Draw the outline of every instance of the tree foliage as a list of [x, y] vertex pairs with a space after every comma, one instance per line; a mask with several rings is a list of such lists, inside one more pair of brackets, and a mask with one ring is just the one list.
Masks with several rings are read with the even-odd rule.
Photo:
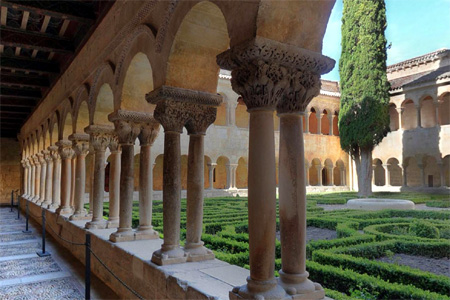
[[384, 0], [344, 0], [344, 6], [342, 22], [342, 51], [339, 64], [341, 97], [339, 119], [340, 144], [343, 150], [350, 153], [353, 157], [358, 156], [361, 151], [370, 151], [389, 133], [389, 116], [388, 112], [389, 94], [389, 84], [386, 74], [386, 39], [384, 33], [386, 26], [385, 5]]

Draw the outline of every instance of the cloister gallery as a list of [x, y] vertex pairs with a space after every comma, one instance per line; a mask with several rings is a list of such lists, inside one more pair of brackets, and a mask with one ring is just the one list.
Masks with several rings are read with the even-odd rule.
[[[306, 191], [354, 190], [357, 186], [354, 166], [350, 157], [340, 149], [338, 122], [340, 89], [337, 82], [320, 80], [320, 75], [328, 72], [336, 65], [333, 60], [321, 54], [322, 40], [334, 1], [238, 1], [156, 1], [116, 1], [106, 9], [72, 59], [24, 123], [17, 138], [2, 138], [2, 202], [8, 202], [10, 190], [20, 188], [23, 198], [30, 201], [32, 212], [45, 207], [49, 226], [59, 226], [61, 236], [74, 241], [82, 241], [86, 229], [95, 234], [92, 247], [118, 263], [122, 279], [147, 298], [205, 298], [224, 288], [216, 277], [202, 278], [202, 284], [210, 287], [210, 295], [196, 286], [173, 290], [182, 283], [164, 275], [164, 266], [174, 264], [174, 272], [193, 261], [192, 270], [214, 258], [214, 254], [202, 245], [203, 197], [248, 195], [250, 277], [241, 286], [230, 291], [230, 298], [266, 298], [323, 299], [324, 291], [321, 286], [310, 281], [305, 267]], [[391, 85], [391, 132], [374, 151], [374, 190], [429, 190], [447, 192], [450, 185], [449, 172], [450, 156], [450, 50], [443, 49], [387, 67]], [[279, 201], [283, 266], [278, 279], [274, 277], [276, 201]], [[152, 199], [163, 199], [163, 241], [152, 228]], [[187, 198], [186, 245], [180, 247], [180, 198]], [[147, 250], [151, 255], [151, 263], [145, 263], [127, 242], [150, 240]], [[128, 291], [112, 283], [110, 277], [95, 267], [94, 272], [120, 296], [128, 298]], [[139, 227], [132, 229], [132, 200], [139, 201]], [[109, 201], [109, 220], [103, 218], [103, 201]], [[82, 260], [82, 251], [66, 246], [77, 257]], [[30, 73], [35, 77], [47, 71], [42, 69]], [[10, 10], [27, 9], [11, 6]], [[89, 202], [89, 212], [83, 207]]]

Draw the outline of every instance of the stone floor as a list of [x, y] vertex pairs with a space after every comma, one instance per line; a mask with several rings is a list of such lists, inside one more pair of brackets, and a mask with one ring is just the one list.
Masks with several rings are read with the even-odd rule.
[[[46, 252], [50, 252], [52, 256], [40, 257], [35, 252], [41, 250], [41, 227], [30, 220], [30, 229], [33, 233], [23, 233], [25, 226], [25, 219], [23, 215], [17, 221], [17, 211], [15, 207], [12, 213], [9, 207], [0, 207], [0, 299], [37, 299], [84, 299], [85, 292], [84, 287], [84, 266], [77, 260], [64, 248], [54, 241], [52, 237], [47, 235], [46, 244]], [[117, 295], [92, 274], [91, 289], [91, 299], [118, 299]]]

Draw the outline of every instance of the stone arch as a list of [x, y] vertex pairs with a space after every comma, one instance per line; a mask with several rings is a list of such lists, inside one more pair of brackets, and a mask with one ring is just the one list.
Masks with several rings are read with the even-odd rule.
[[321, 134], [325, 135], [329, 135], [330, 133], [330, 116], [331, 114], [329, 110], [328, 109], [324, 109], [322, 112], [321, 121], [320, 119], [321, 125]]
[[425, 182], [426, 187], [439, 187], [441, 184], [440, 171], [439, 167], [437, 163], [437, 159], [433, 156], [425, 156], [423, 160], [423, 166], [424, 170]]
[[86, 83], [79, 90], [77, 94], [73, 109], [74, 113], [73, 118], [74, 116], [74, 132], [80, 133], [84, 133], [85, 127], [89, 126], [90, 118], [90, 110], [88, 101], [89, 97], [89, 89]]
[[409, 99], [403, 102], [402, 105], [403, 112], [402, 113], [402, 128], [405, 130], [409, 130], [414, 129], [418, 126], [417, 121], [417, 112], [416, 107], [413, 101]]
[[236, 169], [236, 187], [239, 189], [243, 189], [248, 187], [248, 163], [246, 158], [242, 157], [240, 157], [238, 161], [238, 165]]
[[410, 187], [417, 187], [422, 185], [421, 180], [421, 171], [418, 165], [417, 159], [414, 157], [408, 157], [406, 158], [405, 159], [404, 168], [404, 172], [406, 172], [407, 182], [407, 186]]
[[339, 129], [338, 124], [339, 116], [339, 112], [337, 111], [335, 111], [333, 116], [333, 120], [332, 124], [333, 128], [333, 135], [335, 136], [339, 136]]
[[68, 98], [63, 104], [62, 112], [60, 120], [59, 135], [59, 140], [63, 139], [68, 140], [68, 136], [72, 134], [73, 132], [73, 128], [72, 107], [71, 102]]
[[318, 134], [318, 125], [317, 110], [313, 107], [311, 107], [309, 116], [308, 120], [309, 124], [309, 133], [314, 134]]
[[50, 124], [49, 131], [51, 142], [52, 145], [55, 145], [59, 138], [59, 112], [57, 111], [52, 115]]
[[89, 92], [89, 98], [88, 103], [92, 112], [90, 115], [90, 125], [95, 124], [97, 125], [102, 124], [111, 124], [107, 119], [108, 114], [113, 112], [115, 107], [119, 107], [118, 102], [116, 105], [115, 101], [117, 97], [114, 97], [114, 91], [115, 87], [114, 82], [114, 72], [110, 64], [104, 64], [98, 69], [96, 73], [93, 81], [92, 86]]
[[235, 111], [236, 119], [236, 126], [240, 128], [248, 128], [249, 126], [249, 114], [247, 111], [246, 105], [244, 103], [242, 97], [239, 97], [237, 101], [238, 101], [238, 105], [237, 103]]
[[156, 157], [154, 164], [153, 171], [153, 190], [158, 191], [162, 191], [163, 181], [163, 164], [164, 156], [165, 155], [161, 154]]
[[443, 166], [442, 164], [443, 169], [444, 179], [444, 184], [446, 187], [450, 187], [450, 155], [446, 155], [442, 160]]
[[[217, 89], [219, 67], [216, 62], [216, 56], [230, 47], [227, 23], [221, 10], [216, 4], [206, 1], [202, 1], [190, 7], [180, 5], [176, 9], [176, 13], [182, 19], [173, 19], [172, 30], [176, 33], [172, 42], [167, 64], [166, 81], [166, 85], [215, 93]], [[183, 9], [188, 9], [187, 13], [182, 12]]]
[[324, 165], [321, 171], [322, 173], [322, 185], [327, 185], [325, 186], [331, 185], [333, 184], [331, 180], [332, 178], [331, 174], [333, 171], [333, 162], [330, 160], [332, 159], [327, 158], [324, 163]]
[[442, 94], [439, 100], [439, 124], [442, 125], [450, 125], [450, 94], [449, 92]]
[[389, 185], [394, 186], [402, 186], [403, 177], [402, 176], [402, 170], [400, 166], [399, 165], [399, 161], [395, 158], [389, 158], [387, 161], [388, 175], [389, 173], [388, 179], [386, 183]]
[[395, 131], [399, 129], [399, 116], [397, 111], [396, 106], [394, 103], [390, 103], [389, 106], [390, 125], [390, 129], [391, 131]]
[[427, 96], [420, 100], [421, 127], [426, 128], [428, 128], [436, 126], [437, 122], [436, 121], [436, 110], [433, 98], [431, 96]]
[[343, 186], [345, 183], [345, 166], [342, 160], [340, 158], [338, 161], [337, 159], [335, 166], [333, 170], [333, 180], [334, 180], [333, 184], [336, 186]]
[[321, 173], [321, 171], [322, 167], [320, 159], [316, 158], [314, 158], [311, 163], [311, 165], [309, 171], [309, 182], [311, 186], [316, 186], [321, 185], [321, 181], [319, 181], [319, 169]]
[[114, 99], [113, 92], [109, 84], [105, 83], [100, 87], [98, 95], [95, 102], [95, 109], [93, 115], [93, 119], [91, 124], [100, 125], [113, 125], [108, 119], [108, 115], [114, 111]]
[[373, 177], [374, 175], [373, 181], [374, 185], [379, 186], [383, 186], [386, 184], [385, 171], [381, 160], [377, 158], [376, 157], [373, 161]]
[[214, 170], [213, 179], [213, 187], [216, 189], [225, 189], [227, 186], [228, 177], [227, 170], [227, 165], [229, 164], [229, 160], [228, 158], [224, 156], [219, 156], [216, 162], [217, 164]]

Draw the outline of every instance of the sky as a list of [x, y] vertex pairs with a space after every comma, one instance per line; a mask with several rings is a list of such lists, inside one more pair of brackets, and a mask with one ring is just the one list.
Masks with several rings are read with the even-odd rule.
[[[386, 5], [387, 27], [385, 32], [388, 43], [392, 43], [392, 47], [386, 51], [388, 52], [387, 65], [393, 64], [443, 48], [450, 48], [450, 0], [385, 0]], [[334, 80], [339, 81], [339, 76], [338, 65], [341, 49], [341, 23], [343, 4], [342, 0], [337, 0], [331, 14], [323, 42], [323, 54], [332, 58], [336, 61], [336, 66], [331, 72], [322, 76], [323, 79]]]

